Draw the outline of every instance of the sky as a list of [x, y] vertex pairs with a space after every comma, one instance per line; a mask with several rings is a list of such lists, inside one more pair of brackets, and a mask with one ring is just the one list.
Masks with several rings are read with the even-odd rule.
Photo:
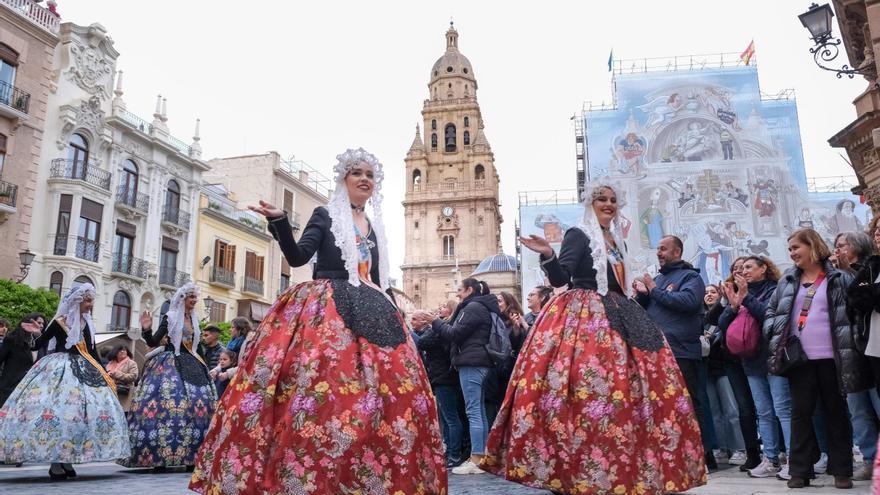
[[[772, 93], [792, 87], [796, 93], [808, 177], [854, 175], [840, 154], [826, 140], [856, 118], [852, 100], [868, 86], [864, 79], [842, 80], [816, 66], [809, 51], [812, 42], [796, 16], [808, 9], [809, 1], [777, 0], [739, 0], [735, 2], [692, 0], [591, 2], [450, 1], [442, 2], [402, 1], [247, 2], [59, 0], [62, 21], [86, 25], [96, 22], [106, 27], [120, 54], [117, 68], [123, 70], [126, 108], [150, 121], [158, 93], [166, 97], [171, 134], [190, 142], [196, 118], [200, 118], [203, 159], [278, 151], [283, 156], [294, 156], [329, 176], [337, 154], [348, 148], [365, 147], [384, 163], [385, 214], [393, 276], [399, 276], [404, 250], [402, 219], [406, 156], [428, 89], [430, 67], [445, 52], [445, 35], [451, 17], [459, 34], [459, 49], [472, 62], [485, 129], [499, 175], [504, 250], [513, 254], [518, 192], [575, 188], [574, 136], [571, 118], [586, 101], [611, 102], [612, 96], [607, 61], [612, 48], [616, 60], [742, 51], [754, 38], [762, 92]], [[834, 64], [848, 63], [843, 55]]]

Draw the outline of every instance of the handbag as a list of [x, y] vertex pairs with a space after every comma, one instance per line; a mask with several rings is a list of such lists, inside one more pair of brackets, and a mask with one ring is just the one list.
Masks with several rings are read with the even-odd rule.
[[791, 332], [791, 325], [787, 325], [779, 345], [769, 363], [769, 370], [773, 375], [784, 376], [809, 361], [801, 343], [800, 335], [804, 328], [813, 298], [825, 277], [825, 272], [821, 272], [817, 278], [807, 291], [799, 317], [796, 334]]
[[729, 326], [725, 334], [725, 343], [727, 348], [731, 355], [741, 358], [750, 358], [756, 355], [760, 351], [762, 336], [760, 328], [757, 321], [744, 305], [740, 305], [737, 315], [733, 321]]
[[120, 395], [126, 396], [130, 393], [131, 389], [131, 386], [127, 384], [117, 384], [117, 394]]

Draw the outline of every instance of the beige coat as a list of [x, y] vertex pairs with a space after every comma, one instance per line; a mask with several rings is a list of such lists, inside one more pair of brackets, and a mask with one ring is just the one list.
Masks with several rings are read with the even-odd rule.
[[131, 402], [131, 398], [134, 393], [134, 386], [139, 374], [139, 369], [137, 364], [134, 360], [129, 358], [123, 363], [112, 370], [108, 370], [108, 374], [113, 378], [117, 385], [127, 385], [131, 391], [127, 394], [118, 394], [120, 402], [124, 410], [128, 410]]

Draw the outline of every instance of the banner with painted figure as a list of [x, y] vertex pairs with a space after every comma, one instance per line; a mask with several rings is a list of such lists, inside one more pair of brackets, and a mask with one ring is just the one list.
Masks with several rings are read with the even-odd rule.
[[[808, 193], [796, 104], [792, 92], [761, 98], [756, 67], [742, 67], [682, 70], [615, 75], [616, 108], [589, 111], [584, 114], [590, 177], [607, 177], [621, 185], [618, 194], [628, 198], [621, 214], [632, 224], [627, 237], [628, 249], [647, 266], [656, 265], [655, 248], [664, 235], [677, 234], [685, 243], [684, 258], [699, 268], [706, 283], [717, 283], [728, 276], [730, 264], [738, 256], [753, 254], [766, 256], [783, 267], [791, 265], [787, 252], [787, 237], [796, 228], [811, 226], [831, 242], [838, 232], [864, 229], [870, 210], [850, 193]], [[524, 229], [540, 215], [558, 215], [563, 222], [570, 222], [568, 206], [556, 205], [522, 208], [521, 225]], [[535, 278], [527, 279], [524, 268], [523, 293], [527, 293]]]

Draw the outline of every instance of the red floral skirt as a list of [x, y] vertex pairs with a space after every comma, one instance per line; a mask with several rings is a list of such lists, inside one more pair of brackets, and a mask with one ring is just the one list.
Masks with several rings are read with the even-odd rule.
[[[254, 345], [223, 395], [196, 461], [190, 489], [203, 494], [336, 494], [443, 495], [447, 489], [447, 476], [435, 402], [422, 364], [408, 333], [397, 335], [399, 346], [380, 346], [352, 332], [336, 305], [333, 283], [325, 279], [297, 285], [283, 294], [260, 325]], [[356, 313], [345, 316], [365, 319], [357, 311], [375, 310], [375, 306], [351, 303], [352, 297], [339, 293], [339, 301]], [[380, 311], [393, 311], [400, 328], [405, 328], [394, 306], [380, 295], [386, 305]]]
[[633, 494], [644, 495], [681, 492], [706, 483], [707, 478], [699, 427], [682, 375], [660, 329], [653, 324], [639, 305], [614, 292], [604, 297], [591, 290], [573, 289], [553, 299], [538, 317], [518, 359], [501, 409], [487, 440], [487, 455], [480, 467], [521, 484], [568, 494]]

